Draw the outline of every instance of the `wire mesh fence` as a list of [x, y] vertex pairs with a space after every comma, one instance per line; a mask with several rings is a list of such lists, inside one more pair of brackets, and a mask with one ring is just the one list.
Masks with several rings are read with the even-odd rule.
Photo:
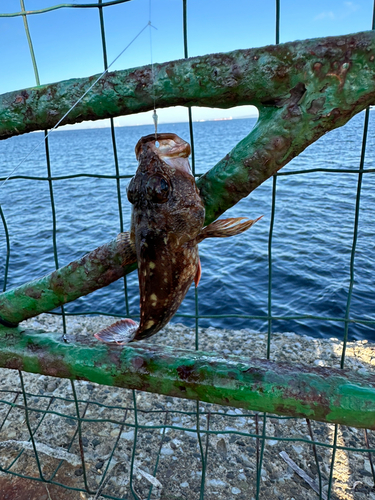
[[[344, 427], [264, 414], [248, 413], [239, 410], [120, 389], [109, 389], [82, 382], [71, 382], [12, 372], [4, 376], [0, 399], [2, 461], [0, 467], [5, 476], [34, 480], [53, 498], [52, 488], [59, 486], [80, 498], [142, 499], [165, 498], [239, 498], [374, 498], [375, 473], [372, 458], [375, 448], [374, 433]], [[344, 318], [318, 318], [323, 321], [344, 323], [344, 333], [339, 365], [345, 367], [350, 324], [355, 321], [372, 326], [375, 318], [352, 318], [350, 314], [355, 272], [355, 257], [358, 235], [361, 192], [363, 174], [371, 175], [375, 169], [365, 169], [366, 143], [369, 129], [370, 111], [366, 109], [359, 166], [349, 171], [358, 178], [351, 250], [349, 287]], [[33, 11], [26, 11], [25, 1], [21, 0], [19, 13], [0, 14], [0, 17], [22, 16], [37, 85], [41, 84], [27, 17], [34, 15], [46, 16], [51, 10], [70, 9], [98, 10], [99, 24], [98, 35], [101, 39], [104, 69], [108, 68], [104, 11], [129, 0], [104, 1], [56, 5]], [[272, 341], [275, 337], [274, 324], [280, 317], [273, 315], [272, 300], [273, 237], [277, 202], [278, 176], [305, 174], [312, 171], [335, 173], [335, 169], [315, 168], [310, 170], [281, 172], [273, 177], [270, 227], [268, 241], [268, 300], [267, 315], [261, 317], [269, 323], [263, 356], [272, 358]], [[110, 118], [110, 137], [113, 155], [113, 173], [108, 175], [96, 173], [76, 173], [65, 177], [78, 179], [82, 176], [115, 181], [118, 212], [118, 231], [123, 232], [126, 224], [123, 209], [121, 181], [132, 177], [121, 173], [114, 120]], [[7, 182], [16, 182], [19, 178], [47, 182], [53, 229], [52, 248], [55, 268], [59, 268], [58, 229], [54, 196], [55, 182], [64, 180], [64, 176], [53, 176], [48, 136], [45, 140], [46, 177], [12, 175]], [[7, 289], [9, 265], [12, 254], [7, 220], [0, 206], [0, 213], [4, 229], [5, 250], [3, 292]], [[198, 294], [195, 290], [195, 314], [188, 315], [195, 321], [194, 344], [196, 349], [202, 348]], [[182, 0], [184, 57], [188, 57], [187, 0]], [[188, 113], [193, 172], [197, 175], [192, 111], [189, 107]], [[335, 482], [339, 482], [345, 462], [350, 471], [347, 490], [335, 489]], [[275, 44], [279, 43], [280, 21], [280, 2], [276, 1]], [[125, 313], [130, 316], [128, 289], [128, 281], [125, 276], [123, 284]], [[69, 333], [70, 316], [62, 307], [61, 312], [63, 331]], [[315, 478], [313, 485], [306, 482], [306, 475]], [[298, 320], [314, 319], [310, 316], [299, 315]], [[294, 476], [294, 483], [286, 481]], [[192, 335], [183, 329], [183, 335]], [[81, 311], [88, 315], [94, 311]], [[251, 319], [257, 316], [243, 315]]]

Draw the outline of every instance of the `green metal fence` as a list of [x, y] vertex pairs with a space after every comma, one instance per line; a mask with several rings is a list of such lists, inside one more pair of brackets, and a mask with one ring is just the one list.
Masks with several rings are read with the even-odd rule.
[[[320, 498], [332, 498], [333, 477], [336, 455], [341, 451], [361, 454], [369, 461], [371, 473], [375, 484], [375, 473], [371, 457], [375, 450], [374, 436], [366, 430], [362, 439], [355, 440], [353, 445], [347, 446], [339, 442], [339, 434], [345, 430], [340, 430], [339, 426], [318, 425], [313, 428], [310, 422], [272, 416], [266, 414], [225, 412], [217, 406], [190, 402], [188, 410], [175, 409], [173, 398], [154, 397], [155, 407], [145, 410], [139, 408], [136, 391], [122, 391], [119, 405], [108, 405], [100, 401], [106, 388], [96, 388], [71, 381], [70, 388], [71, 397], [28, 392], [25, 386], [23, 373], [19, 372], [19, 388], [9, 389], [0, 389], [2, 412], [0, 431], [5, 431], [10, 421], [17, 422], [17, 415], [22, 414], [27, 431], [19, 452], [6, 464], [0, 463], [0, 471], [18, 477], [35, 480], [48, 486], [58, 485], [68, 490], [89, 494], [93, 498], [158, 498], [157, 487], [151, 483], [147, 493], [138, 491], [136, 459], [139, 447], [147, 431], [158, 444], [151, 475], [157, 477], [163, 448], [168, 430], [174, 437], [187, 432], [196, 437], [199, 452], [195, 458], [200, 464], [200, 473], [196, 478], [196, 491], [189, 491], [188, 495], [161, 497], [166, 498], [211, 498], [212, 493], [207, 493], [206, 475], [209, 468], [214, 468], [215, 464], [210, 462], [210, 441], [213, 436], [230, 436], [231, 443], [238, 448], [238, 467], [243, 467], [244, 454], [252, 454], [257, 469], [245, 479], [253, 482], [253, 498], [266, 498], [262, 478], [267, 442], [274, 441], [310, 446], [318, 479], [316, 496]], [[69, 452], [77, 443], [81, 458], [80, 473], [81, 485], [73, 486], [61, 482], [58, 475], [64, 459], [51, 471], [44, 470], [36, 437], [46, 418], [56, 415], [70, 431], [65, 434], [70, 437], [64, 449]], [[27, 19], [32, 15], [43, 15], [52, 10], [72, 8], [98, 10], [104, 69], [108, 67], [106, 40], [103, 11], [116, 4], [125, 3], [130, 0], [101, 1], [84, 4], [63, 4], [33, 11], [27, 11], [24, 1], [20, 0], [21, 11], [13, 14], [0, 14], [0, 18], [7, 16], [22, 16], [35, 74], [35, 84], [40, 85], [38, 69]], [[101, 479], [94, 489], [88, 478], [89, 474], [85, 462], [86, 425], [94, 422], [113, 432], [110, 452], [106, 458]], [[350, 282], [344, 324], [344, 340], [340, 367], [344, 367], [350, 321], [350, 309], [353, 290], [355, 265], [355, 254], [358, 232], [360, 198], [369, 122], [369, 109], [365, 114], [361, 157], [359, 162], [355, 217], [350, 265]], [[121, 463], [114, 463], [113, 458], [125, 429], [134, 431], [130, 453], [129, 492], [125, 497], [110, 481], [116, 467], [120, 478], [125, 472], [121, 470]], [[269, 276], [268, 291], [268, 316], [267, 359], [271, 354], [271, 339], [273, 328], [272, 301], [272, 241], [277, 200], [276, 189], [278, 176], [296, 174], [300, 172], [283, 172], [273, 176], [272, 207], [268, 249]], [[53, 225], [53, 247], [55, 266], [59, 267], [58, 251], [56, 238], [57, 225], [48, 137], [45, 138], [45, 152]], [[118, 157], [114, 120], [110, 119], [114, 164], [114, 174], [110, 177], [116, 181], [120, 232], [124, 231], [120, 182], [121, 178]], [[304, 435], [283, 437], [268, 433], [268, 425], [280, 425], [284, 422], [292, 422], [292, 427], [304, 426]], [[23, 472], [16, 468], [25, 455], [26, 442], [30, 442], [33, 453], [34, 473]], [[5, 273], [3, 291], [6, 291], [10, 254], [10, 241], [6, 218], [0, 206], [0, 213], [4, 229], [6, 246]], [[187, 0], [182, 0], [184, 56], [188, 58], [187, 15], [188, 9]], [[195, 296], [195, 348], [199, 349], [199, 330], [198, 293], [196, 289]], [[191, 108], [188, 112], [193, 173], [195, 173], [194, 138]], [[330, 465], [326, 475], [328, 490], [323, 493], [322, 455], [327, 451], [325, 459]], [[246, 431], [228, 429], [228, 424], [238, 419], [247, 419]], [[276, 0], [276, 18], [275, 43], [279, 44], [280, 18], [280, 2]], [[192, 426], [174, 424], [173, 419], [178, 420], [182, 415], [191, 420]], [[125, 310], [129, 314], [127, 280], [125, 276], [124, 281]], [[67, 332], [66, 315], [62, 306], [63, 329]], [[375, 6], [371, 29], [375, 29]], [[228, 494], [241, 499], [237, 491]], [[375, 496], [374, 491], [366, 490], [366, 494]], [[293, 493], [300, 499], [304, 493], [300, 493]], [[375, 319], [368, 322], [375, 324]]]

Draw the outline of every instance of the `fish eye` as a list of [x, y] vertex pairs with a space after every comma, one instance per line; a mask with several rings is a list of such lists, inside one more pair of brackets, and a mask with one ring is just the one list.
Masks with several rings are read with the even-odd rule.
[[168, 199], [170, 188], [168, 181], [163, 177], [159, 175], [155, 175], [150, 177], [146, 185], [146, 189], [147, 197], [152, 201], [158, 203], [165, 203]]

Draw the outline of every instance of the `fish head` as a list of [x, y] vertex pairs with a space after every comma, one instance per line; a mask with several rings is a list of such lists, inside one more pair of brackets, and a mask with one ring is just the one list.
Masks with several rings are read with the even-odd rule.
[[166, 234], [169, 244], [181, 245], [195, 238], [203, 226], [205, 213], [203, 204], [189, 164], [190, 145], [175, 134], [170, 133], [158, 134], [156, 139], [154, 134], [143, 137], [137, 143], [135, 151], [138, 162], [138, 168], [136, 174], [130, 182], [127, 193], [129, 201], [133, 204], [131, 237], [133, 240], [144, 239], [146, 233]]

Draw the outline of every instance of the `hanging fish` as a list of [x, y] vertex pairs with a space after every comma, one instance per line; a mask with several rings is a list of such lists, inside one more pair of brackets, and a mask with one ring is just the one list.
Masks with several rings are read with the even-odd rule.
[[198, 243], [209, 237], [226, 237], [238, 234], [248, 229], [258, 220], [248, 220], [242, 217], [218, 220], [204, 228], [205, 210], [189, 164], [190, 145], [173, 133], [157, 134], [157, 141], [154, 134], [142, 137], [136, 145], [135, 152], [139, 164], [136, 174], [130, 182], [127, 193], [129, 201], [133, 204], [130, 239], [135, 247], [137, 257], [140, 295], [140, 323], [127, 319], [121, 320], [95, 334], [96, 338], [108, 343], [123, 344], [144, 339], [153, 335], [166, 325], [176, 312], [194, 279], [197, 287], [201, 276], [201, 266], [198, 253]]

